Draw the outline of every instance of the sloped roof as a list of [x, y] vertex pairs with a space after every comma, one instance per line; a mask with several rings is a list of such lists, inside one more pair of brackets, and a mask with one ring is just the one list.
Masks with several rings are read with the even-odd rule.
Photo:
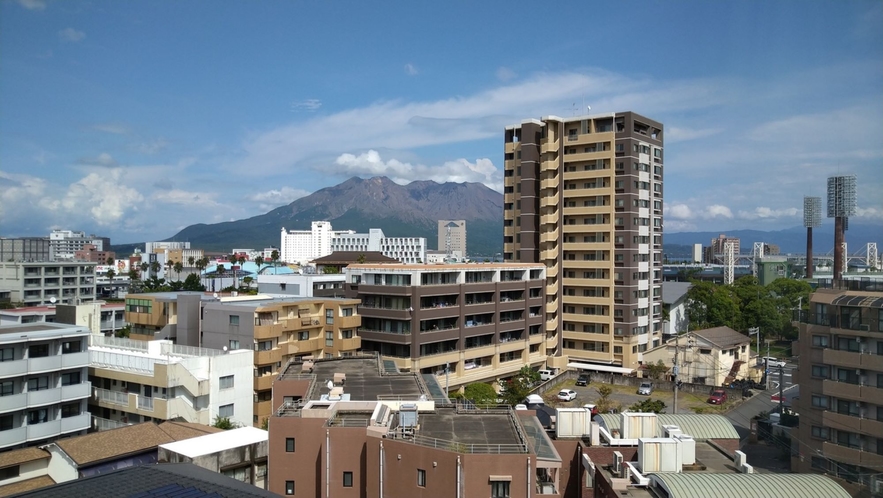
[[669, 305], [674, 304], [685, 297], [692, 284], [688, 282], [684, 282], [664, 281], [662, 284], [662, 302]]
[[6, 497], [54, 485], [55, 481], [47, 475], [43, 475], [35, 478], [19, 481], [6, 485], [0, 487], [0, 497]]
[[10, 466], [29, 462], [37, 460], [51, 458], [51, 454], [45, 450], [35, 447], [7, 451], [0, 453], [0, 468], [4, 468]]
[[737, 345], [750, 343], [751, 338], [726, 326], [712, 328], [694, 331], [691, 333], [696, 335], [724, 350], [729, 349]]
[[670, 498], [707, 498], [711, 496], [718, 498], [737, 498], [771, 496], [778, 498], [847, 498], [851, 496], [844, 488], [828, 477], [816, 474], [747, 474], [713, 473], [653, 473], [648, 475], [666, 490]]
[[149, 451], [163, 444], [216, 432], [221, 430], [199, 424], [190, 424], [178, 422], [163, 422], [160, 426], [153, 422], [137, 424], [75, 437], [58, 440], [56, 444], [80, 467], [89, 465], [108, 460]]
[[175, 463], [171, 464], [144, 465], [131, 467], [86, 478], [74, 480], [26, 493], [19, 496], [46, 498], [111, 498], [141, 496], [153, 497], [166, 496], [185, 496], [189, 498], [214, 497], [237, 498], [271, 498], [279, 496], [271, 492], [189, 463]]
[[[695, 440], [700, 441], [711, 439], [739, 439], [739, 435], [729, 420], [725, 416], [714, 414], [657, 414], [657, 435], [662, 437], [664, 425], [674, 425], [679, 427], [683, 434], [692, 436]], [[621, 430], [621, 414], [601, 414], [595, 416], [596, 421], [599, 417], [602, 424], [609, 430]]]
[[312, 263], [325, 265], [340, 264], [352, 264], [358, 262], [360, 256], [364, 256], [364, 263], [382, 263], [401, 264], [399, 260], [384, 255], [380, 252], [374, 251], [336, 251], [329, 255], [315, 259]]

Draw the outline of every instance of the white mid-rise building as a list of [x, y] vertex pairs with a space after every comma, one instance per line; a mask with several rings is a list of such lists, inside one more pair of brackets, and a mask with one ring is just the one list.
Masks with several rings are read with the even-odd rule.
[[355, 233], [351, 230], [334, 232], [331, 223], [327, 221], [313, 221], [310, 230], [294, 230], [286, 231], [283, 226], [281, 233], [280, 254], [280, 260], [289, 263], [304, 264], [314, 259], [329, 255], [332, 251], [332, 241], [335, 236]]
[[145, 242], [145, 253], [152, 253], [164, 250], [176, 250], [191, 249], [190, 242], [179, 242], [166, 241], [162, 242]]
[[106, 237], [100, 237], [93, 235], [86, 235], [86, 233], [81, 231], [61, 230], [53, 230], [49, 236], [50, 261], [71, 261], [75, 259], [76, 252], [85, 249], [87, 245], [92, 245], [98, 251], [109, 251], [110, 239]]
[[386, 237], [381, 229], [370, 229], [368, 233], [351, 233], [336, 235], [331, 244], [331, 252], [380, 252], [385, 256], [396, 259], [406, 264], [426, 263], [426, 239], [422, 237]]
[[702, 257], [703, 253], [702, 244], [693, 244], [692, 253], [692, 259], [691, 263], [702, 263], [703, 259]]

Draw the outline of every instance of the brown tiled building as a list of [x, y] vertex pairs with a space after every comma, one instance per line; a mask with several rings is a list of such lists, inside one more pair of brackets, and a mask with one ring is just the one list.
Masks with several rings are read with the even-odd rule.
[[799, 472], [823, 472], [869, 488], [872, 492], [883, 493], [883, 400], [883, 282], [870, 280], [860, 281], [846, 281], [839, 282], [823, 281], [810, 298], [809, 312], [801, 316], [795, 353], [800, 359], [796, 381], [800, 386], [800, 396], [796, 401], [796, 410], [801, 416], [794, 440], [798, 450], [792, 460], [792, 470]]
[[640, 353], [659, 344], [661, 337], [661, 316], [663, 180], [663, 124], [631, 112], [561, 118], [553, 116], [527, 120], [504, 131], [504, 260], [545, 264], [545, 354], [550, 357], [564, 355], [573, 360], [619, 366], [626, 369], [637, 369]]
[[450, 386], [496, 379], [511, 375], [526, 365], [542, 366], [547, 360], [543, 322], [544, 266], [535, 264], [492, 263], [486, 264], [407, 265], [380, 265], [364, 264], [350, 265], [345, 271], [347, 297], [360, 300], [362, 350], [378, 352], [383, 358], [394, 362], [402, 370], [436, 375]]

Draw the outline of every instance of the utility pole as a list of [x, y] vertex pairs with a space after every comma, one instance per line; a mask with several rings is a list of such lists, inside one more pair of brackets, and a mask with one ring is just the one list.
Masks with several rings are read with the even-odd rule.
[[679, 338], [680, 334], [676, 333], [676, 338], [673, 373], [674, 375], [674, 386], [673, 409], [673, 413], [676, 414], [678, 413], [678, 402], [679, 366], [678, 362], [679, 348]]
[[769, 391], [770, 385], [770, 367], [769, 363], [770, 351], [770, 344], [769, 340], [766, 341], [767, 349], [767, 353], [766, 358], [764, 361], [765, 374], [766, 384], [765, 388]]
[[784, 391], [783, 384], [784, 386], [783, 378], [784, 366], [780, 364], [779, 369], [779, 411], [780, 415], [784, 415], [783, 406], [784, 400], [783, 389]]

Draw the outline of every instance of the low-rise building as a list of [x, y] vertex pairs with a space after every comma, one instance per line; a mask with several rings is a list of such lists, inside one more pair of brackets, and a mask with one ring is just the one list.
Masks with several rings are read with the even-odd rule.
[[269, 442], [269, 435], [268, 431], [252, 427], [242, 427], [226, 431], [159, 445], [157, 460], [161, 463], [191, 463], [200, 467], [261, 488], [266, 490], [267, 461]]
[[86, 327], [49, 323], [34, 323], [21, 325], [0, 326], [0, 415], [0, 449], [37, 444], [55, 439], [62, 435], [84, 433], [91, 425], [85, 402], [91, 393], [86, 371], [90, 362], [87, 348], [90, 332]]
[[677, 338], [670, 339], [661, 345], [642, 354], [644, 365], [657, 364], [660, 360], [666, 365], [673, 364], [675, 349], [679, 350], [680, 378], [684, 382], [714, 386], [726, 385], [736, 379], [749, 378], [752, 372], [750, 360], [751, 350], [749, 337], [728, 327], [724, 326], [690, 332]]
[[663, 321], [663, 338], [666, 339], [676, 334], [687, 332], [689, 328], [689, 321], [686, 315], [687, 293], [692, 284], [687, 282], [664, 281], [662, 284], [662, 292], [663, 314], [668, 317]]
[[536, 264], [492, 263], [487, 264], [413, 265], [385, 265], [355, 264], [345, 268], [347, 297], [360, 300], [362, 350], [378, 352], [383, 358], [395, 363], [401, 370], [438, 375], [452, 386], [510, 376], [526, 365], [543, 366], [547, 361], [544, 324], [545, 288], [544, 284], [545, 266]]
[[381, 229], [369, 229], [369, 233], [336, 233], [331, 240], [331, 252], [379, 252], [386, 256], [406, 264], [425, 263], [427, 247], [425, 237], [387, 237]]
[[109, 303], [102, 301], [93, 301], [84, 304], [37, 306], [0, 310], [0, 325], [15, 325], [31, 323], [63, 323], [88, 327], [93, 334], [102, 335], [112, 335], [126, 325], [124, 314], [124, 303]]
[[253, 353], [249, 350], [223, 350], [176, 345], [167, 340], [141, 341], [95, 336], [89, 348], [89, 376], [93, 389], [90, 407], [93, 416], [105, 422], [105, 426], [150, 421], [178, 420], [209, 425], [219, 418], [227, 418], [238, 425], [251, 425], [253, 418]]
[[95, 263], [81, 262], [0, 262], [0, 288], [9, 292], [8, 299], [13, 303], [20, 303], [24, 306], [38, 306], [58, 303], [75, 304], [80, 302], [94, 300], [96, 296]]
[[258, 292], [262, 294], [277, 295], [285, 295], [295, 297], [344, 297], [344, 276], [340, 274], [306, 274], [293, 273], [289, 274], [257, 274], [257, 281]]

